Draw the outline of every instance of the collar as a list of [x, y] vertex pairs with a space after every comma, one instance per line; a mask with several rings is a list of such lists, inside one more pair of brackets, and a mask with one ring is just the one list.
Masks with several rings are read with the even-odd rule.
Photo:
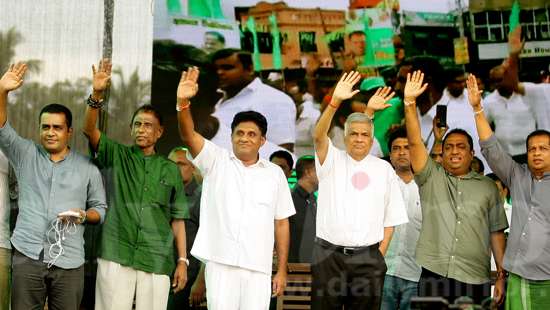
[[260, 157], [258, 153], [258, 156], [259, 158], [257, 162], [251, 166], [245, 167], [241, 160], [237, 158], [235, 154], [234, 154], [232, 150], [230, 153], [230, 159], [236, 161], [241, 165], [246, 168], [251, 167], [260, 166], [258, 167], [264, 168], [268, 167], [268, 166], [270, 162]]
[[294, 192], [295, 192], [301, 197], [305, 199], [309, 198], [312, 196], [314, 196], [314, 193], [309, 193], [302, 187], [297, 183], [296, 182], [296, 186], [294, 188]]
[[[37, 144], [39, 145], [39, 151], [42, 155], [46, 157], [51, 161], [50, 154], [41, 144]], [[64, 158], [57, 162], [58, 163], [60, 163], [73, 156], [73, 152], [71, 148], [69, 146], [69, 150], [67, 153]]]
[[155, 146], [155, 154], [145, 156], [143, 152], [137, 145], [133, 144], [131, 148], [131, 151], [139, 156], [143, 158], [154, 158], [159, 156], [157, 150]]
[[231, 98], [227, 98], [227, 93], [222, 89], [217, 89], [217, 93], [218, 92], [223, 94], [222, 101], [220, 102], [226, 102], [224, 101], [229, 100], [250, 92], [251, 93], [259, 89], [263, 84], [260, 79], [256, 76], [249, 84], [239, 91], [236, 95]]
[[471, 171], [466, 174], [466, 175], [459, 177], [455, 176], [451, 174], [446, 170], [445, 169], [446, 174], [450, 176], [454, 177], [458, 179], [463, 179], [468, 180], [470, 179], [481, 180], [483, 176], [478, 173], [474, 171]]

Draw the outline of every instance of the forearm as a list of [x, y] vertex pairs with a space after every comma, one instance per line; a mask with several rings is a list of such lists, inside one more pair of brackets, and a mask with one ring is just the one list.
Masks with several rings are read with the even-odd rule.
[[484, 141], [490, 138], [493, 134], [493, 132], [488, 121], [487, 120], [481, 106], [477, 106], [479, 107], [474, 107], [474, 116], [478, 135], [481, 141]]
[[7, 101], [8, 91], [6, 91], [2, 89], [0, 89], [0, 127], [4, 127], [5, 124], [7, 120]]
[[283, 220], [275, 220], [275, 230], [276, 248], [278, 260], [278, 272], [285, 272], [286, 274], [287, 269], [288, 255], [290, 239], [289, 226], [288, 218]]
[[171, 224], [177, 251], [178, 255], [178, 257], [187, 257], [186, 242], [186, 237], [184, 220], [182, 219], [173, 219]]
[[384, 255], [385, 255], [393, 234], [394, 228], [395, 227], [384, 227], [384, 237], [382, 241], [380, 242], [379, 249], [383, 256]]
[[[192, 156], [195, 157], [199, 154], [204, 144], [203, 137], [195, 131], [193, 119], [189, 107], [183, 109], [177, 113], [179, 133], [182, 140], [186, 146], [188, 146]], [[177, 102], [179, 106], [185, 106], [191, 103], [188, 101]]]
[[326, 107], [318, 121], [314, 131], [314, 142], [318, 143], [328, 137], [328, 132], [329, 132], [332, 120], [341, 102], [335, 99], [332, 99], [329, 105]]
[[410, 153], [411, 161], [411, 165], [415, 174], [423, 169], [428, 159], [428, 155], [427, 150], [422, 139], [421, 130], [417, 114], [416, 108], [416, 104], [410, 104], [405, 106], [405, 121]]
[[506, 243], [505, 236], [503, 231], [497, 231], [499, 232], [495, 232], [491, 233], [491, 246], [496, 265], [498, 271], [503, 269], [503, 259]]

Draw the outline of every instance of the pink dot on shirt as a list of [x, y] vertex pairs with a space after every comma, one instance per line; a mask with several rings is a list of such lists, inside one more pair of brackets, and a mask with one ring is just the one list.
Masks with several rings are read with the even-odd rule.
[[370, 181], [368, 174], [364, 172], [356, 172], [352, 177], [352, 183], [354, 187], [358, 190], [363, 190], [369, 185]]

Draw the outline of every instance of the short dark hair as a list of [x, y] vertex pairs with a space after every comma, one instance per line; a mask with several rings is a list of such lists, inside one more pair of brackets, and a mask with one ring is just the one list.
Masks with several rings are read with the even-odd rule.
[[261, 132], [262, 136], [266, 137], [267, 129], [267, 120], [262, 114], [255, 111], [244, 111], [238, 113], [235, 115], [231, 124], [231, 128], [232, 134], [237, 125], [243, 122], [252, 122], [256, 124], [259, 128]]
[[348, 34], [348, 39], [352, 39], [350, 38], [354, 35], [362, 35], [366, 36], [366, 33], [362, 30], [355, 30]]
[[452, 82], [454, 81], [456, 77], [463, 76], [465, 75], [465, 73], [463, 69], [459, 67], [453, 66], [454, 67], [450, 67], [445, 70], [445, 74], [447, 78], [447, 82]]
[[473, 151], [474, 150], [473, 145], [473, 140], [471, 136], [464, 130], [460, 128], [455, 128], [448, 132], [443, 139], [442, 144], [444, 147], [448, 137], [452, 134], [457, 134], [462, 135], [466, 137], [471, 151]]
[[306, 170], [312, 167], [315, 167], [315, 161], [313, 156], [309, 155], [306, 155], [301, 157], [297, 160], [295, 169], [296, 173], [296, 177], [298, 180], [301, 179], [304, 174]]
[[495, 182], [500, 182], [503, 187], [507, 189], [508, 189], [507, 196], [507, 200], [509, 200], [511, 196], [510, 190], [508, 188], [500, 178], [495, 174], [491, 172], [491, 173], [486, 174], [485, 176], [491, 179]]
[[279, 150], [272, 153], [269, 158], [270, 162], [275, 157], [284, 159], [287, 163], [290, 168], [292, 169], [294, 165], [294, 161], [291, 154], [287, 151], [283, 150]]
[[217, 40], [223, 44], [225, 44], [225, 37], [220, 33], [216, 31], [207, 31], [206, 30], [205, 35], [210, 35], [215, 36]]
[[217, 60], [227, 58], [235, 54], [236, 54], [243, 67], [247, 69], [253, 70], [253, 66], [252, 55], [248, 52], [239, 49], [231, 48], [226, 48], [215, 51], [212, 55], [210, 59], [212, 64]]
[[532, 137], [539, 136], [547, 136], [549, 139], [550, 141], [550, 132], [546, 130], [540, 129], [539, 129], [532, 132], [527, 136], [526, 143], [526, 148], [528, 152], [529, 146], [529, 142]]
[[46, 113], [55, 114], [64, 114], [67, 127], [70, 128], [72, 127], [72, 114], [70, 110], [65, 106], [60, 104], [54, 103], [53, 104], [49, 104], [43, 107], [40, 112], [39, 117], [39, 122], [40, 124], [42, 114]]
[[445, 74], [443, 67], [437, 58], [429, 56], [414, 56], [406, 61], [412, 66], [411, 73], [417, 70], [421, 70], [425, 75], [424, 83], [430, 83], [439, 91], [443, 91], [446, 86], [446, 79], [444, 78]]
[[388, 150], [391, 152], [393, 142], [397, 139], [399, 138], [403, 138], [407, 139], [407, 132], [405, 127], [403, 126], [399, 126], [401, 127], [398, 127], [392, 131], [389, 132], [388, 141]]
[[146, 104], [138, 108], [133, 114], [131, 121], [131, 127], [132, 125], [135, 117], [140, 113], [150, 113], [154, 115], [158, 120], [160, 125], [162, 126], [163, 124], [163, 119], [158, 108], [150, 104]]

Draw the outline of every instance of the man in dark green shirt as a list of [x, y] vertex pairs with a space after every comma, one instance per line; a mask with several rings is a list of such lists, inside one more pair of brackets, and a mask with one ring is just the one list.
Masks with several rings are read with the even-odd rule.
[[[419, 286], [419, 296], [441, 296], [446, 298], [452, 303], [460, 296], [469, 296], [477, 305], [491, 296], [490, 269], [491, 249], [495, 259], [497, 270], [501, 270], [505, 244], [504, 231], [508, 226], [504, 210], [501, 203], [496, 185], [488, 178], [470, 170], [470, 165], [474, 155], [472, 139], [465, 130], [456, 129], [449, 132], [443, 141], [443, 157], [441, 166], [430, 158], [422, 139], [416, 108], [416, 98], [426, 90], [427, 84], [423, 84], [424, 74], [420, 71], [415, 71], [412, 75], [408, 75], [404, 98], [406, 127], [412, 166], [420, 192], [422, 211], [422, 226], [416, 250], [416, 261], [422, 268]], [[504, 290], [504, 276], [499, 276], [495, 285], [494, 296], [497, 303], [502, 303]]]
[[[103, 93], [109, 83], [111, 71], [111, 65], [108, 60], [102, 60], [98, 69], [94, 67], [93, 84], [93, 93], [89, 98], [83, 130], [88, 139], [97, 164], [100, 168], [109, 170], [112, 181], [112, 187], [109, 203], [110, 208], [103, 227], [98, 262], [95, 309], [131, 310], [135, 294], [136, 309], [166, 309], [170, 286], [170, 275], [175, 271], [172, 286], [175, 292], [181, 290], [185, 285], [187, 278], [187, 269], [186, 241], [184, 219], [189, 217], [182, 180], [177, 167], [174, 163], [156, 153], [155, 147], [156, 143], [163, 133], [162, 120], [157, 110], [151, 105], [142, 106], [134, 114], [131, 125], [131, 134], [135, 145], [129, 146], [120, 144], [110, 139], [96, 128], [96, 121], [103, 102]], [[174, 242], [178, 252], [177, 267], [174, 259]]]

